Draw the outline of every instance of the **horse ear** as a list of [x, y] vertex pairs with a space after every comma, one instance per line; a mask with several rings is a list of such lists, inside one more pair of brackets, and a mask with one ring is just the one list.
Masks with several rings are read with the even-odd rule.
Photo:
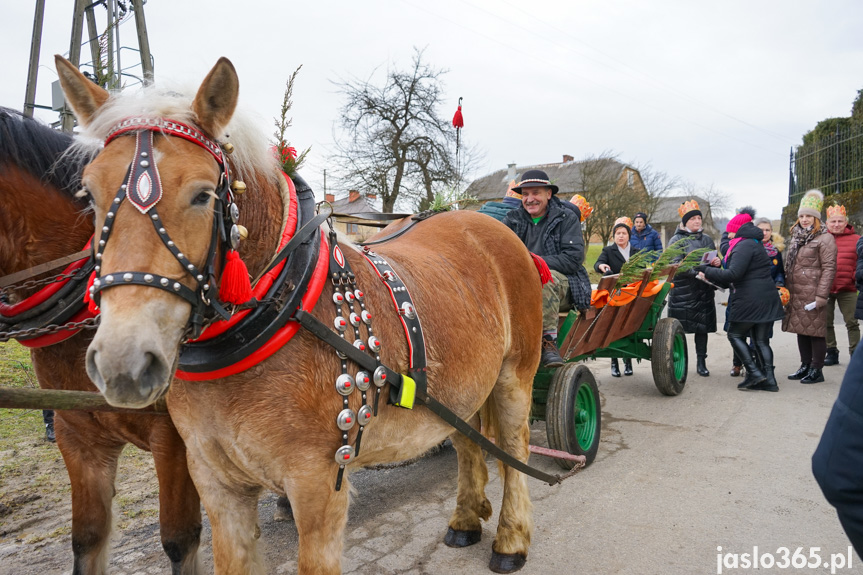
[[228, 124], [235, 110], [238, 101], [239, 85], [238, 76], [232, 63], [226, 58], [222, 56], [204, 80], [199, 89], [192, 105], [192, 109], [196, 115], [200, 127], [213, 137], [218, 137]]
[[86, 126], [99, 109], [109, 99], [109, 93], [82, 74], [77, 67], [59, 55], [55, 55], [55, 65], [63, 91], [76, 117], [82, 126]]

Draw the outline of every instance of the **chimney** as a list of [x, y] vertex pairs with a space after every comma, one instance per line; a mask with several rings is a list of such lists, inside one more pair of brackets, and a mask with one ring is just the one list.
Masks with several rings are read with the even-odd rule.
[[358, 190], [350, 190], [349, 193], [349, 203], [352, 203], [358, 200], [360, 197]]
[[516, 164], [514, 163], [510, 163], [508, 164], [507, 165], [507, 181], [514, 180], [516, 176]]
[[366, 196], [366, 198], [370, 200], [375, 201], [377, 196], [375, 193], [367, 193]]
[[564, 154], [563, 157], [563, 163], [571, 162], [574, 160], [573, 156], [566, 154]]
[[335, 202], [335, 198], [334, 194], [330, 193], [326, 193], [325, 196], [325, 201], [331, 204]]

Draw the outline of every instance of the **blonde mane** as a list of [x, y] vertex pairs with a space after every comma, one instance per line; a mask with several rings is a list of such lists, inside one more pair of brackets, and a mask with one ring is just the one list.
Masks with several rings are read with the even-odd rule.
[[[80, 129], [79, 134], [70, 150], [70, 154], [91, 156], [100, 149], [110, 130], [122, 120], [129, 117], [156, 118], [167, 118], [184, 123], [197, 125], [197, 120], [191, 108], [196, 90], [183, 90], [169, 89], [164, 84], [150, 86], [139, 90], [113, 93], [90, 124]], [[209, 135], [222, 144], [233, 143], [234, 151], [229, 157], [235, 176], [245, 180], [272, 179], [278, 167], [266, 136], [258, 127], [253, 116], [238, 107], [224, 133]]]

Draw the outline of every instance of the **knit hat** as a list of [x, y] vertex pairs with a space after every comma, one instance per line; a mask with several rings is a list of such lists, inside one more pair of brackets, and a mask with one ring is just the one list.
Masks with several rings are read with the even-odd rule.
[[638, 212], [633, 216], [633, 221], [636, 219], [641, 218], [644, 220], [645, 224], [647, 224], [648, 218], [647, 219], [647, 214], [643, 212]]
[[736, 233], [740, 227], [744, 224], [752, 221], [752, 217], [747, 213], [741, 213], [731, 218], [726, 227], [726, 232], [731, 233]]
[[835, 206], [828, 206], [826, 209], [826, 214], [828, 219], [835, 217], [841, 217], [847, 219], [847, 215], [845, 206], [840, 205]]
[[577, 194], [569, 201], [572, 203], [577, 207], [578, 207], [581, 214], [581, 221], [583, 222], [592, 213], [593, 209], [584, 197], [578, 194]]
[[612, 231], [612, 235], [613, 237], [617, 229], [621, 227], [625, 229], [631, 238], [631, 234], [632, 222], [628, 217], [624, 216], [615, 220]]
[[689, 219], [695, 216], [701, 216], [703, 215], [696, 200], [693, 199], [682, 203], [678, 209], [678, 212], [681, 218], [684, 227]]
[[558, 186], [551, 183], [547, 174], [541, 170], [527, 170], [522, 176], [521, 180], [518, 185], [512, 188], [516, 192], [520, 193], [521, 189], [527, 187], [547, 187], [551, 189], [552, 194], [556, 194], [559, 190]]
[[503, 197], [502, 203], [509, 206], [517, 207], [521, 205], [522, 201], [522, 195], [513, 189], [516, 185], [515, 180], [510, 180], [507, 191], [504, 198]]
[[821, 220], [821, 212], [822, 212], [824, 196], [822, 192], [813, 189], [806, 192], [801, 200], [798, 212], [798, 217], [802, 215], [809, 215]]

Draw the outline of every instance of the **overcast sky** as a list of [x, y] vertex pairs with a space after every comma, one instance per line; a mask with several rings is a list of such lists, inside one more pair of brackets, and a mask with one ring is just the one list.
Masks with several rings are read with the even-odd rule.
[[[611, 150], [627, 163], [645, 164], [703, 186], [713, 185], [731, 195], [731, 206], [754, 205], [760, 214], [777, 219], [787, 200], [789, 150], [824, 117], [848, 116], [858, 89], [863, 88], [863, 3], [859, 0], [725, 0], [719, 3], [688, 0], [535, 0], [531, 2], [470, 0], [330, 2], [149, 0], [144, 7], [157, 80], [200, 81], [220, 56], [230, 57], [240, 75], [241, 105], [255, 110], [268, 134], [279, 109], [286, 79], [299, 64], [304, 65], [296, 83], [289, 141], [298, 148], [313, 147], [303, 175], [321, 196], [328, 153], [332, 150], [333, 125], [342, 101], [331, 81], [354, 78], [382, 78], [388, 68], [409, 66], [414, 46], [424, 48], [427, 62], [445, 70], [446, 98], [441, 114], [449, 119], [463, 96], [464, 139], [485, 154], [473, 177], [480, 177], [516, 161], [519, 166], [560, 161], [564, 153], [579, 158]], [[4, 54], [0, 104], [20, 110], [23, 106], [35, 2], [5, 2], [0, 27], [0, 53]], [[50, 105], [55, 53], [68, 54], [73, 2], [47, 1], [36, 103]], [[119, 29], [123, 45], [138, 47], [132, 19]], [[125, 67], [135, 61], [138, 54], [125, 50], [120, 56]], [[36, 116], [52, 122], [57, 115], [40, 111]]]

